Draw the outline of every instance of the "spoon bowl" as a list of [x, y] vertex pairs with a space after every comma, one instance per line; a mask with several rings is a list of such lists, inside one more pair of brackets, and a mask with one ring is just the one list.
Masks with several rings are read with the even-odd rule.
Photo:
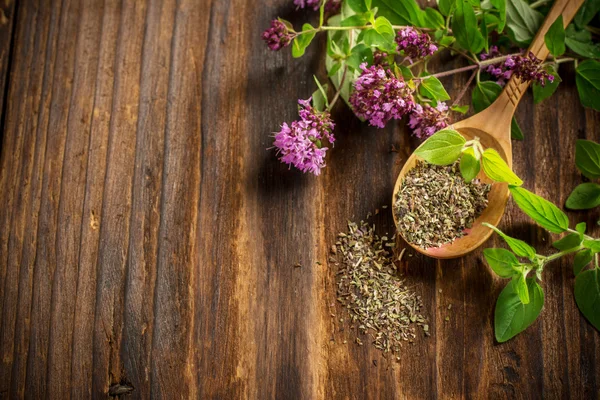
[[[487, 240], [493, 231], [481, 224], [485, 222], [495, 225], [501, 220], [509, 195], [508, 185], [504, 183], [492, 182], [481, 169], [477, 177], [481, 182], [492, 184], [488, 197], [488, 206], [474, 222], [471, 228], [466, 230], [466, 235], [450, 243], [437, 247], [423, 248], [417, 245], [409, 243], [414, 249], [421, 253], [434, 258], [444, 259], [460, 257], [477, 248]], [[466, 127], [459, 130], [454, 126], [468, 141], [477, 137], [485, 148], [495, 148], [506, 161], [507, 159], [504, 149], [494, 137], [479, 129]], [[399, 175], [394, 188], [392, 203], [394, 205], [406, 174], [422, 159], [413, 153], [404, 165]], [[393, 215], [395, 226], [399, 227], [395, 210]]]
[[[494, 148], [504, 159], [512, 169], [512, 150], [510, 136], [512, 118], [519, 102], [530, 83], [520, 81], [519, 77], [513, 76], [495, 101], [486, 109], [464, 120], [457, 122], [451, 127], [459, 132], [468, 140], [478, 137], [484, 148]], [[488, 206], [476, 220], [465, 236], [440, 247], [425, 248], [409, 243], [415, 249], [421, 253], [431, 257], [443, 259], [460, 257], [476, 249], [491, 236], [492, 230], [482, 225], [483, 221], [496, 226], [502, 218], [509, 194], [508, 185], [504, 183], [493, 182], [488, 198]], [[574, 17], [585, 0], [556, 0], [538, 31], [529, 48], [530, 52], [543, 62], [550, 52], [546, 46], [544, 38], [550, 27], [561, 14], [565, 28]], [[419, 158], [413, 153], [406, 162], [399, 175], [394, 188], [392, 203], [393, 211], [397, 194], [408, 171], [414, 167]], [[477, 177], [483, 182], [492, 183], [482, 170]], [[394, 211], [393, 214], [397, 229], [398, 222]], [[398, 229], [399, 235], [403, 236], [402, 232]]]

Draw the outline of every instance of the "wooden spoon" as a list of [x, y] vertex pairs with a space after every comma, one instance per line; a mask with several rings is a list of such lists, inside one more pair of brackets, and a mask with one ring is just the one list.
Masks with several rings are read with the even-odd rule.
[[[512, 118], [519, 102], [529, 85], [520, 81], [517, 77], [512, 77], [494, 103], [481, 112], [454, 124], [453, 128], [459, 131], [468, 141], [478, 136], [484, 148], [492, 148], [498, 151], [512, 169], [512, 151], [510, 135]], [[416, 250], [428, 256], [443, 259], [460, 257], [474, 250], [486, 241], [493, 231], [481, 224], [487, 222], [493, 225], [497, 225], [501, 219], [509, 196], [508, 184], [502, 183], [494, 183], [488, 197], [488, 206], [463, 237], [440, 247], [433, 247], [425, 249], [413, 244], [409, 243]], [[544, 41], [544, 37], [550, 27], [561, 14], [565, 28], [574, 17], [584, 0], [556, 0], [553, 6], [531, 44], [529, 49], [538, 59], [545, 60], [549, 53]], [[408, 171], [414, 167], [419, 157], [412, 154], [406, 162], [399, 175], [394, 188], [392, 203], [393, 207], [403, 180]], [[492, 183], [482, 170], [477, 177], [483, 182]], [[399, 224], [393, 211], [396, 228]]]

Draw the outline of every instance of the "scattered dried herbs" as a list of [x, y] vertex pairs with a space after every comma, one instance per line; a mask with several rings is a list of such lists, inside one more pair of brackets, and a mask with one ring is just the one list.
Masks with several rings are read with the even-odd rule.
[[408, 172], [397, 195], [394, 210], [398, 223], [398, 227], [407, 241], [423, 248], [438, 247], [463, 236], [465, 229], [470, 228], [475, 220], [487, 206], [488, 202], [487, 196], [491, 188], [490, 184], [484, 184], [475, 179], [467, 184], [461, 175], [458, 161], [448, 166], [433, 165], [420, 160], [415, 167]]
[[[339, 233], [334, 252], [337, 256], [339, 268], [337, 272], [337, 299], [348, 312], [351, 328], [357, 329], [360, 334], [372, 336], [372, 345], [385, 352], [397, 353], [404, 342], [412, 343], [416, 336], [415, 327], [420, 325], [425, 335], [429, 336], [429, 327], [426, 320], [420, 313], [422, 306], [421, 296], [417, 296], [415, 292], [407, 287], [402, 279], [394, 262], [402, 258], [394, 256], [395, 236], [389, 239], [385, 236], [381, 237], [375, 234], [375, 226], [363, 221], [359, 224], [348, 222], [348, 233]], [[363, 346], [363, 341], [358, 336], [354, 341]]]

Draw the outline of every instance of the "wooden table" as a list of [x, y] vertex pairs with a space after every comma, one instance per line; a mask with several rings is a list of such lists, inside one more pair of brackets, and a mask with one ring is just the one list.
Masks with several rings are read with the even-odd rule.
[[[423, 297], [432, 335], [404, 348], [400, 363], [388, 362], [377, 349], [353, 343], [354, 334], [329, 315], [341, 312], [334, 307], [335, 268], [327, 263], [329, 247], [348, 219], [359, 220], [378, 208], [382, 211], [374, 219], [380, 232], [393, 230], [389, 203], [394, 180], [405, 158], [417, 144], [399, 123], [380, 131], [364, 125], [342, 106], [335, 110], [337, 140], [322, 177], [306, 176], [279, 163], [271, 147], [271, 132], [296, 117], [296, 98], [307, 98], [314, 89], [312, 74], [316, 71], [323, 80], [324, 37], [301, 60], [293, 60], [288, 51], [269, 53], [259, 35], [276, 14], [300, 22], [316, 15], [295, 10], [290, 0], [252, 1], [35, 0], [5, 1], [1, 27], [2, 151], [0, 175], [0, 398], [100, 398], [133, 387], [133, 398], [292, 398], [549, 398], [595, 399], [600, 389], [600, 335], [578, 312], [573, 297], [573, 276], [569, 259], [549, 265], [545, 274], [546, 305], [540, 319], [522, 335], [500, 346], [493, 340], [493, 309], [502, 284], [482, 261], [481, 250], [463, 259], [440, 262], [414, 254], [405, 264], [410, 282]], [[574, 144], [579, 137], [600, 141], [600, 114], [580, 107], [572, 71], [564, 72], [559, 94], [535, 107], [529, 94], [519, 107], [518, 118], [527, 138], [514, 144], [515, 167], [528, 188], [561, 205], [581, 178], [574, 166]], [[501, 227], [548, 254], [552, 239], [510, 203]], [[572, 222], [586, 221], [598, 236], [599, 210], [569, 214]], [[446, 81], [456, 96], [468, 76], [457, 76]], [[443, 57], [437, 65], [459, 62]], [[486, 247], [501, 244], [495, 236]]]

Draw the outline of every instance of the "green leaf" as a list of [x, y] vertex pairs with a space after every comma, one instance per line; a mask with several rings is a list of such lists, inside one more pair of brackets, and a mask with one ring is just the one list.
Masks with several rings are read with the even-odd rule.
[[594, 60], [586, 60], [579, 64], [576, 70], [576, 83], [581, 102], [585, 107], [589, 107], [600, 112], [600, 63]]
[[354, 12], [359, 13], [363, 13], [368, 11], [369, 9], [366, 4], [364, 0], [346, 0], [347, 3]]
[[574, 291], [575, 295], [575, 299], [578, 307], [582, 313], [586, 318], [596, 329], [600, 330], [600, 269], [594, 267], [594, 269], [582, 272], [578, 275], [575, 281], [575, 287]]
[[540, 85], [538, 82], [534, 82], [533, 86], [533, 93], [534, 103], [538, 104], [544, 100], [552, 95], [557, 89], [559, 84], [562, 80], [558, 74], [554, 66], [548, 65], [545, 69], [548, 73], [554, 76], [554, 81], [550, 83], [547, 79], [544, 86]]
[[575, 24], [579, 27], [582, 28], [589, 24], [594, 17], [600, 10], [600, 0], [586, 0], [579, 10], [574, 19]]
[[491, 81], [485, 81], [483, 82], [479, 82], [475, 87], [472, 92], [472, 102], [473, 108], [475, 112], [480, 112], [491, 105], [493, 102], [498, 97], [502, 90], [502, 87], [496, 83]]
[[565, 31], [563, 23], [563, 18], [561, 14], [550, 27], [544, 37], [545, 43], [551, 54], [556, 57], [562, 55], [565, 51]]
[[484, 50], [489, 53], [489, 41], [488, 34], [489, 36], [488, 29], [488, 22], [487, 22], [489, 18], [486, 18], [488, 14], [485, 13], [485, 11], [482, 11], [482, 20], [480, 24], [480, 28], [481, 34], [484, 40]]
[[411, 70], [407, 67], [402, 65], [394, 64], [394, 67], [396, 76], [402, 76], [406, 81], [410, 80], [415, 77], [414, 76]]
[[519, 262], [513, 253], [503, 248], [488, 248], [483, 251], [484, 256], [488, 264], [497, 275], [503, 278], [509, 278], [514, 275], [516, 271], [513, 268], [513, 266], [518, 266]]
[[344, 63], [338, 60], [332, 67], [328, 72], [328, 77], [332, 77], [336, 75], [339, 71], [343, 64]]
[[312, 95], [312, 104], [314, 108], [320, 111], [324, 111], [327, 105], [328, 107], [327, 88], [327, 84], [321, 85], [315, 76], [314, 78], [317, 83], [318, 88]]
[[[316, 32], [310, 32], [299, 35], [293, 40], [292, 49], [292, 54], [294, 58], [298, 58], [304, 55], [306, 47], [308, 47], [315, 36]], [[303, 32], [310, 31], [314, 29], [310, 24], [306, 23], [303, 26]]]
[[511, 138], [514, 139], [519, 140], [523, 140], [524, 136], [522, 131], [515, 117], [513, 117], [511, 121]]
[[482, 158], [483, 169], [486, 175], [491, 179], [498, 182], [506, 182], [511, 185], [520, 186], [523, 182], [510, 168], [496, 150], [489, 148], [484, 151]]
[[481, 33], [478, 29], [478, 22], [473, 7], [468, 0], [456, 0], [456, 8], [452, 22], [452, 29], [453, 33], [461, 47], [472, 52], [477, 53], [483, 49], [484, 45], [484, 39]]
[[588, 239], [584, 239], [583, 244], [583, 246], [589, 249], [594, 253], [599, 253], [600, 251], [600, 239], [594, 239], [590, 240]]
[[450, 109], [455, 112], [457, 112], [461, 114], [465, 114], [467, 113], [469, 109], [469, 105], [461, 105], [463, 106], [453, 105], [455, 106], [451, 106]]
[[567, 230], [569, 225], [569, 221], [567, 215], [552, 203], [545, 199], [523, 188], [510, 186], [510, 191], [514, 200], [521, 210], [529, 216], [542, 227], [551, 232], [556, 233], [561, 233]]
[[506, 0], [491, 0], [491, 2], [494, 7], [494, 8], [498, 10], [499, 21], [497, 29], [498, 33], [502, 33], [506, 24]]
[[514, 290], [515, 290], [522, 304], [526, 305], [529, 304], [530, 300], [528, 285], [527, 286], [526, 278], [524, 274], [520, 274], [513, 278], [513, 282], [515, 282], [514, 286]]
[[498, 342], [504, 342], [510, 339], [530, 326], [538, 317], [544, 305], [544, 294], [542, 289], [537, 282], [532, 277], [527, 280], [527, 288], [530, 301], [527, 305], [522, 303], [515, 288], [515, 281], [512, 279], [499, 295], [496, 305], [495, 312], [495, 337]]
[[565, 204], [568, 209], [576, 210], [591, 209], [600, 205], [600, 185], [593, 183], [583, 183], [578, 185], [569, 196]]
[[386, 32], [385, 34], [378, 32], [375, 28], [371, 28], [367, 29], [362, 32], [362, 38], [364, 42], [367, 46], [376, 47], [382, 50], [387, 52], [391, 52], [395, 51], [396, 45], [393, 38], [389, 33], [389, 31], [380, 24], [380, 30]]
[[576, 225], [576, 231], [580, 233], [581, 234], [585, 234], [587, 226], [585, 222], [581, 222]]
[[592, 37], [590, 32], [586, 30], [579, 30], [578, 32], [572, 24], [567, 27], [565, 42], [566, 46], [574, 52], [586, 58], [600, 58], [600, 46], [592, 41]]
[[488, 223], [483, 223], [483, 225], [488, 227], [492, 229], [499, 235], [504, 239], [507, 244], [516, 255], [520, 257], [525, 257], [531, 260], [535, 259], [536, 253], [535, 249], [523, 241], [509, 236], [505, 234], [496, 227]]
[[[482, 15], [483, 18], [481, 24], [485, 21], [487, 27], [488, 33], [491, 29], [492, 31], [496, 25], [496, 28], [501, 22], [497, 16], [491, 13], [488, 12]], [[483, 27], [482, 29], [482, 35], [483, 33]]]
[[582, 243], [583, 239], [582, 235], [578, 233], [572, 233], [567, 235], [559, 240], [554, 242], [553, 245], [556, 248], [561, 251], [571, 249], [578, 246]]
[[592, 141], [579, 139], [576, 143], [576, 156], [575, 156], [577, 168], [581, 171], [583, 175], [591, 179], [600, 178], [600, 145]]
[[543, 15], [539, 12], [533, 9], [524, 0], [506, 0], [506, 6], [507, 20], [506, 24], [509, 35], [516, 44], [523, 46], [527, 46], [531, 41], [537, 32], [543, 20]]
[[454, 162], [460, 157], [462, 148], [466, 141], [460, 133], [451, 129], [444, 129], [434, 134], [423, 143], [415, 150], [415, 154], [431, 164], [440, 165], [448, 165]]
[[433, 29], [441, 28], [441, 29], [445, 28], [445, 21], [443, 15], [439, 11], [428, 6], [425, 10], [425, 15], [424, 20], [426, 27]]
[[374, 28], [379, 34], [383, 36], [388, 40], [394, 41], [395, 37], [395, 33], [392, 25], [388, 19], [380, 16], [375, 21], [373, 25]]
[[[341, 53], [345, 54], [342, 49], [347, 48], [354, 48], [356, 43], [356, 34], [349, 35], [351, 31], [336, 31], [332, 30], [327, 32], [328, 44], [328, 50], [326, 54], [325, 61], [326, 69], [331, 82], [336, 90], [340, 89], [340, 84], [344, 71], [347, 67], [342, 61], [342, 67], [338, 69], [337, 73], [331, 74], [332, 69], [338, 68], [334, 66], [340, 61], [335, 59], [331, 53], [332, 47], [338, 48]], [[346, 78], [343, 82], [341, 89], [340, 96], [350, 108], [349, 97], [352, 90], [355, 77], [354, 73], [349, 71]], [[329, 18], [327, 22], [328, 26], [339, 26], [342, 16], [339, 14]], [[342, 10], [345, 16], [351, 15], [352, 11], [348, 11], [349, 7], [344, 4]]]
[[437, 0], [438, 7], [440, 12], [445, 16], [449, 16], [451, 13], [454, 6], [455, 2], [451, 0]]
[[592, 251], [588, 249], [585, 249], [580, 251], [575, 255], [573, 264], [574, 274], [576, 276], [592, 261], [593, 255]]
[[419, 91], [421, 95], [435, 101], [435, 102], [449, 100], [450, 97], [444, 88], [441, 82], [437, 78], [432, 76], [428, 76], [421, 81], [421, 85], [419, 87]]
[[378, 8], [378, 15], [386, 17], [393, 25], [413, 25], [417, 27], [425, 27], [424, 21], [425, 17], [425, 14], [419, 6], [414, 0], [404, 0], [400, 1], [396, 0], [373, 0], [372, 6]]
[[448, 47], [454, 43], [455, 42], [455, 38], [452, 36], [447, 36], [443, 35], [438, 41], [438, 42], [441, 46]]
[[467, 183], [472, 181], [476, 177], [480, 170], [480, 162], [473, 148], [469, 146], [463, 153], [461, 157], [460, 164], [460, 171], [463, 178]]
[[349, 17], [341, 21], [340, 25], [344, 27], [353, 27], [366, 25], [369, 20], [368, 15], [368, 13], [363, 13], [365, 14], [356, 14]]
[[367, 46], [364, 43], [360, 43], [352, 48], [350, 56], [346, 60], [347, 65], [351, 67], [356, 70], [360, 70], [360, 64], [365, 62], [372, 66], [373, 62], [373, 53], [371, 48]]

